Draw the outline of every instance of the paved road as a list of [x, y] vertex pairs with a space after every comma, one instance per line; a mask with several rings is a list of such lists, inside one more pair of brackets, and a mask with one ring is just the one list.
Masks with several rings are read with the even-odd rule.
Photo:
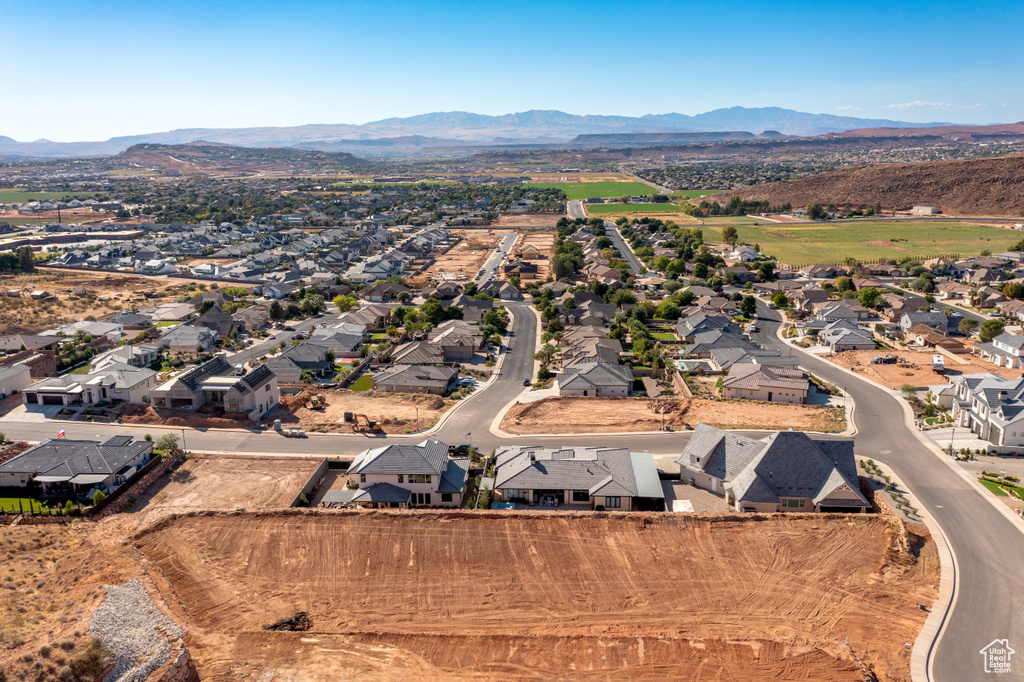
[[500, 266], [507, 255], [511, 250], [518, 238], [518, 234], [511, 234], [504, 237], [492, 254], [485, 262], [482, 267], [483, 274], [479, 277], [475, 277], [474, 280], [479, 286], [494, 278], [493, 277], [491, 270]]
[[[605, 221], [605, 226], [607, 235], [614, 245], [620, 252], [623, 258], [629, 265], [634, 275], [640, 273], [643, 267], [625, 242], [618, 230], [618, 227], [611, 221]], [[570, 218], [585, 218], [586, 214], [581, 200], [576, 200], [567, 202], [566, 207], [567, 216]]]
[[[870, 382], [852, 377], [828, 362], [798, 351], [802, 359], [801, 364], [816, 375], [845, 389], [855, 402], [854, 420], [858, 427], [856, 446], [858, 454], [872, 457], [890, 466], [941, 528], [955, 552], [958, 563], [958, 597], [934, 659], [935, 679], [944, 682], [958, 682], [985, 678], [980, 650], [995, 638], [1009, 638], [1012, 647], [1024, 646], [1024, 610], [1020, 596], [1024, 583], [1021, 572], [1024, 562], [1024, 539], [1018, 526], [1001, 514], [978, 492], [922, 445], [908, 430], [899, 400], [888, 391]], [[779, 315], [758, 302], [761, 331], [751, 337], [761, 345], [794, 351], [776, 337]], [[1015, 675], [1001, 679], [1024, 679], [1024, 666], [1014, 665]]]
[[585, 218], [587, 217], [581, 200], [573, 200], [566, 203], [566, 213], [569, 218]]

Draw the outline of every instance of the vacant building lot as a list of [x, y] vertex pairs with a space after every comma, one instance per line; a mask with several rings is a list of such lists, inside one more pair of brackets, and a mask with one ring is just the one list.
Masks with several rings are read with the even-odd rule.
[[[944, 355], [945, 372], [942, 376], [931, 369], [932, 352], [902, 351], [846, 351], [841, 353], [820, 356], [886, 387], [898, 389], [907, 383], [918, 388], [948, 383], [948, 377], [963, 374], [989, 372], [1008, 378], [1017, 378], [1021, 376], [1021, 370], [1001, 367], [970, 355], [958, 356], [961, 362]], [[873, 357], [894, 354], [900, 359], [897, 364], [870, 364]]]
[[[202, 679], [453, 679], [546, 679], [572, 677], [635, 679], [796, 679], [863, 680], [853, 653], [879, 677], [885, 669], [890, 679], [909, 680], [907, 641], [913, 642], [926, 616], [917, 605], [934, 601], [939, 562], [923, 528], [909, 536], [909, 551], [898, 550], [900, 530], [883, 517], [869, 515], [765, 517], [615, 514], [492, 513], [281, 512], [261, 514], [209, 514], [165, 519], [137, 536], [134, 543], [158, 570], [149, 569], [177, 620], [190, 632], [189, 645]], [[313, 620], [309, 632], [266, 632], [262, 627], [305, 610]]]
[[665, 423], [677, 430], [703, 423], [726, 429], [804, 430], [809, 431], [842, 432], [846, 427], [845, 417], [840, 409], [817, 406], [742, 400], [611, 398], [548, 398], [537, 401], [513, 406], [502, 420], [501, 429], [509, 433], [524, 435], [535, 434], [645, 432], [660, 430]]
[[181, 511], [189, 509], [263, 509], [288, 508], [320, 463], [321, 458], [292, 458], [242, 457], [215, 455], [192, 455], [182, 466], [168, 476], [165, 486], [155, 485], [150, 490], [151, 499], [144, 501], [147, 511], [158, 509]]
[[460, 242], [446, 253], [438, 256], [435, 261], [427, 270], [425, 274], [428, 278], [447, 279], [473, 279], [478, 271], [497, 246], [503, 237], [510, 233], [491, 230], [456, 231], [462, 238]]
[[409, 433], [433, 426], [457, 401], [434, 395], [414, 394], [393, 394], [371, 391], [311, 391], [309, 392], [323, 395], [326, 401], [325, 406], [319, 409], [309, 409], [304, 406], [310, 395], [304, 393], [291, 397], [283, 397], [280, 406], [263, 418], [268, 424], [280, 418], [283, 426], [299, 426], [307, 431], [349, 433], [353, 431], [352, 424], [343, 422], [345, 413], [364, 414], [371, 420], [377, 420], [386, 433], [396, 434]]

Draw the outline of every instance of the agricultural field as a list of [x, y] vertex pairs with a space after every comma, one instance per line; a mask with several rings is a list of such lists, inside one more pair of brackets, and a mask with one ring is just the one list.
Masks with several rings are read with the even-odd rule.
[[613, 204], [590, 204], [586, 205], [586, 211], [590, 214], [612, 214], [623, 215], [633, 213], [669, 213], [682, 212], [678, 205], [670, 203], [652, 203], [624, 204], [617, 203]]
[[[866, 262], [876, 262], [880, 259], [909, 257], [925, 259], [941, 255], [956, 254], [960, 257], [975, 256], [986, 250], [996, 253], [1007, 251], [1022, 235], [1002, 228], [960, 223], [901, 221], [865, 221], [859, 222], [818, 223], [797, 225], [766, 223], [737, 226], [740, 243], [759, 244], [762, 251], [796, 267], [817, 263], [836, 263], [850, 257]], [[711, 219], [705, 219], [705, 236], [708, 241], [716, 241], [722, 226], [711, 224]], [[738, 224], [737, 220], [730, 219], [731, 224]]]
[[[864, 680], [865, 672], [892, 680], [911, 680], [904, 642], [914, 642], [927, 614], [916, 606], [935, 601], [939, 562], [925, 527], [912, 525], [908, 534], [892, 520], [876, 515], [825, 515], [605, 514], [562, 512], [290, 512], [214, 513], [167, 517], [135, 534], [123, 550], [146, 558], [139, 565], [158, 590], [167, 613], [188, 630], [188, 645], [202, 679], [526, 680], [531, 679], [724, 679], [754, 682], [767, 679]], [[264, 627], [300, 613], [308, 614], [308, 632], [273, 632]]]
[[658, 193], [659, 190], [647, 184], [634, 181], [624, 181], [620, 182], [533, 182], [527, 183], [528, 186], [541, 187], [552, 187], [561, 189], [566, 193], [568, 200], [575, 200], [598, 197], [644, 196]]

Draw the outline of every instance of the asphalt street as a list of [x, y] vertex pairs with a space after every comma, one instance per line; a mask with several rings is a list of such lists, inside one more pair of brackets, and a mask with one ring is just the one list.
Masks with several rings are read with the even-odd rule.
[[498, 246], [485, 262], [480, 270], [484, 273], [480, 276], [473, 279], [479, 286], [494, 278], [492, 270], [500, 267], [503, 261], [514, 245], [518, 238], [518, 234], [509, 234], [502, 238]]
[[[800, 354], [802, 367], [847, 391], [855, 403], [854, 420], [857, 427], [856, 450], [859, 455], [872, 457], [890, 466], [943, 531], [955, 553], [959, 570], [956, 602], [934, 656], [934, 679], [945, 682], [985, 679], [981, 649], [996, 638], [1009, 638], [1012, 647], [1024, 643], [1024, 580], [1020, 571], [1024, 565], [1024, 539], [1019, 526], [994, 509], [991, 502], [942, 462], [909, 431], [898, 397], [868, 380], [852, 377], [831, 363], [796, 350], [779, 340], [776, 335], [780, 316], [759, 302], [760, 332], [750, 336], [762, 346]], [[1015, 667], [1014, 674], [1000, 679], [1024, 679], [1024, 664]]]

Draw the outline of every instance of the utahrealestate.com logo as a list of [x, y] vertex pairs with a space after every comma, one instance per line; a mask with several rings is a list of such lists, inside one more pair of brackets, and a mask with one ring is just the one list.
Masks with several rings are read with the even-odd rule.
[[1007, 674], [1011, 673], [1011, 657], [1015, 652], [1009, 645], [1007, 639], [996, 639], [986, 646], [980, 652], [984, 658], [984, 673]]

